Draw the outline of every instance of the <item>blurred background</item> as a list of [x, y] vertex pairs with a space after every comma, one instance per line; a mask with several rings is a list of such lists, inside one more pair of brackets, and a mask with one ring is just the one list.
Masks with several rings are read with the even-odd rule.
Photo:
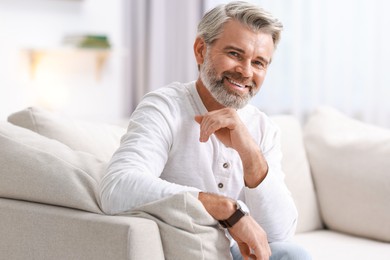
[[[0, 120], [5, 120], [9, 114], [29, 106], [38, 106], [82, 119], [109, 122], [117, 122], [129, 116], [145, 93], [174, 81], [188, 82], [197, 79], [197, 70], [192, 49], [198, 23], [203, 13], [217, 4], [230, 1], [212, 0], [0, 0]], [[389, 70], [390, 52], [389, 17], [390, 0], [250, 0], [257, 3], [280, 19], [284, 25], [282, 37], [265, 81], [259, 95], [252, 100], [253, 104], [269, 114], [293, 114], [303, 122], [311, 112], [321, 105], [331, 106], [354, 118], [380, 126], [390, 128], [390, 74]]]

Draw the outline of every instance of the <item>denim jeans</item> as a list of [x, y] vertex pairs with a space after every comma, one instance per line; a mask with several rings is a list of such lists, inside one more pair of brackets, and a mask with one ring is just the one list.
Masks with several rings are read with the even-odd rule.
[[[308, 252], [300, 246], [295, 244], [291, 242], [275, 242], [269, 244], [271, 249], [272, 255], [271, 254], [270, 260], [310, 260], [312, 259]], [[233, 260], [243, 260], [242, 256], [236, 243], [231, 247], [231, 251], [233, 258]]]

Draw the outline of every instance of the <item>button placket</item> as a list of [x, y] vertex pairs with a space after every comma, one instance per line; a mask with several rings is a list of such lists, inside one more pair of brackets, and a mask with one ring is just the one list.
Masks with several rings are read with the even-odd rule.
[[221, 171], [224, 172], [225, 177], [223, 178], [224, 180], [222, 181], [221, 179], [220, 181], [217, 185], [220, 190], [223, 190], [227, 181], [227, 179], [225, 179], [230, 177], [228, 177], [230, 170], [230, 163], [227, 161], [224, 162], [219, 165], [221, 165], [223, 170]]

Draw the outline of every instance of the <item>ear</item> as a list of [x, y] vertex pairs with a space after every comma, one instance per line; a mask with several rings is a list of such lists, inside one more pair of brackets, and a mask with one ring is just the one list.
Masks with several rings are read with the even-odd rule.
[[207, 49], [205, 41], [201, 37], [197, 37], [194, 44], [194, 52], [197, 63], [199, 65], [203, 64], [205, 55], [206, 55], [206, 49]]

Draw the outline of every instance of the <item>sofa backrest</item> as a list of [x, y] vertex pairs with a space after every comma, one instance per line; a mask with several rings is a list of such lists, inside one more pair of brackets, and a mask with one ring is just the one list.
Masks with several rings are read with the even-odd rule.
[[98, 200], [97, 191], [98, 183], [106, 167], [106, 163], [87, 153], [83, 152], [75, 151], [64, 144], [52, 139], [47, 138], [27, 129], [16, 126], [6, 122], [0, 122], [0, 197], [55, 205], [73, 208], [97, 213], [101, 213]]
[[[31, 200], [53, 204], [84, 209], [90, 211], [100, 212], [98, 201], [91, 195], [97, 191], [95, 183], [104, 173], [104, 167], [110, 156], [119, 145], [119, 139], [126, 129], [114, 126], [89, 124], [62, 117], [38, 108], [28, 108], [11, 115], [8, 120], [15, 125], [3, 123], [0, 132], [7, 132], [6, 136], [1, 139], [0, 144], [7, 139], [15, 156], [2, 150], [8, 157], [15, 157], [10, 161], [4, 160], [0, 161], [0, 166], [16, 167], [15, 160], [20, 161], [18, 168], [19, 174], [28, 174], [31, 170], [30, 178], [9, 179], [8, 184], [0, 184], [2, 195], [15, 196], [20, 199]], [[273, 121], [281, 128], [281, 140], [283, 156], [282, 166], [286, 176], [286, 183], [298, 208], [299, 216], [297, 232], [304, 232], [322, 228], [316, 196], [303, 143], [301, 126], [297, 119], [292, 116], [273, 116]], [[55, 194], [55, 189], [40, 193], [28, 186], [28, 182], [36, 183], [39, 181], [47, 184], [51, 182], [53, 186], [60, 185], [64, 192], [72, 196], [65, 198], [58, 198], [59, 194]], [[66, 181], [65, 174], [70, 174], [71, 178]], [[87, 200], [76, 206], [83, 198]], [[22, 194], [13, 194], [17, 192], [25, 192]], [[61, 179], [62, 185], [57, 181]], [[91, 178], [87, 178], [89, 173]]]
[[310, 116], [304, 128], [304, 138], [321, 211], [324, 222], [327, 228], [341, 232], [383, 241], [390, 243], [390, 130], [371, 125], [352, 119], [332, 108], [324, 107], [318, 109]]
[[283, 155], [282, 163], [282, 167], [286, 175], [285, 180], [288, 187], [296, 204], [299, 213], [297, 228], [297, 233], [310, 231], [322, 228], [322, 222], [320, 217], [319, 208], [308, 161], [303, 141], [302, 130], [301, 124], [299, 122], [295, 117], [286, 115], [282, 115], [278, 116], [272, 116], [271, 119], [279, 126], [281, 133], [281, 147]]
[[25, 109], [14, 113], [8, 117], [8, 121], [11, 123], [33, 131], [47, 137], [61, 142], [65, 144], [76, 151], [81, 151], [89, 153], [104, 161], [108, 161], [119, 145], [121, 136], [126, 132], [126, 128], [114, 125], [100, 123], [96, 123], [78, 120], [47, 111], [37, 107], [29, 107]]

